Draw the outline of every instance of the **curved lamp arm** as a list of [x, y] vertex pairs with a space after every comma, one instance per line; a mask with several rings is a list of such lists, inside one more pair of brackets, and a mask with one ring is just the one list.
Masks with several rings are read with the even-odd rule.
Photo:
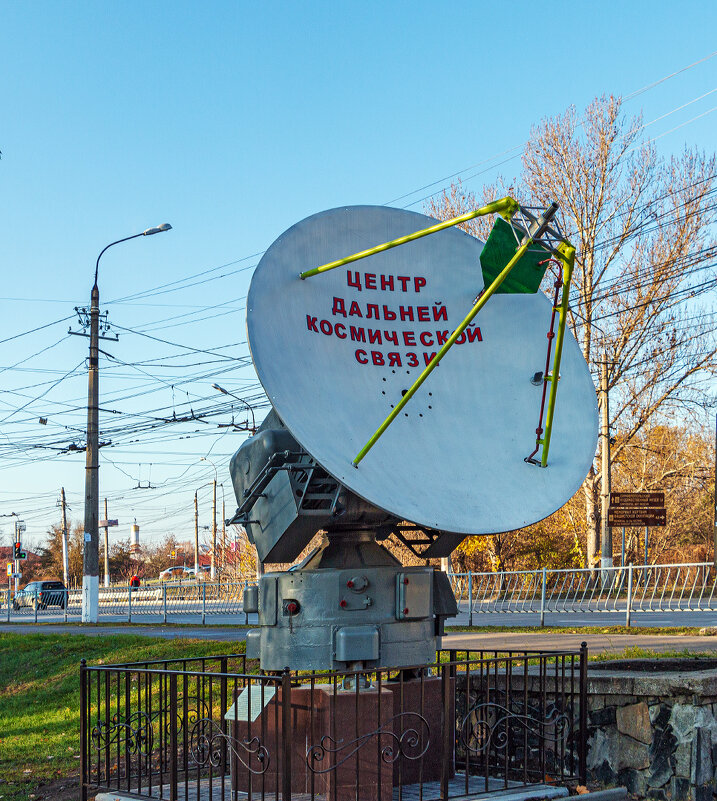
[[117, 240], [107, 245], [100, 253], [97, 259], [94, 280], [94, 286], [97, 287], [98, 275], [98, 269], [100, 260], [105, 251], [117, 244], [142, 236], [152, 235], [158, 233], [171, 230], [172, 226], [168, 223], [163, 223], [161, 225], [149, 228], [140, 233]]

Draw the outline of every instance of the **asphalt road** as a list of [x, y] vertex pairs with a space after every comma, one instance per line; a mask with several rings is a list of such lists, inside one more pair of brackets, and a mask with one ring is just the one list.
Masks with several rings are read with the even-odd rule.
[[[670, 627], [684, 626], [704, 627], [717, 625], [717, 612], [695, 611], [643, 612], [633, 611], [631, 626]], [[584, 611], [580, 612], [548, 612], [545, 616], [546, 626], [612, 626], [625, 624], [625, 612]], [[505, 626], [526, 627], [539, 625], [539, 615], [534, 612], [496, 612], [492, 613], [473, 613], [474, 626]], [[215, 611], [208, 609], [205, 618], [208, 626], [230, 626], [244, 623], [246, 618], [242, 612]], [[168, 610], [167, 622], [195, 626], [202, 624], [201, 610], [190, 608], [176, 611]], [[133, 610], [132, 622], [156, 625], [163, 625], [163, 614], [157, 613], [137, 612]], [[38, 612], [38, 622], [63, 623], [63, 612], [57, 608], [50, 607]], [[30, 623], [34, 620], [34, 611], [28, 607], [10, 614], [10, 621]], [[122, 611], [112, 614], [102, 611], [100, 618], [101, 623], [127, 623], [127, 613]], [[466, 626], [469, 621], [468, 613], [462, 610], [457, 617], [449, 621], [449, 625]], [[70, 609], [67, 620], [79, 623], [79, 610]], [[257, 616], [253, 613], [247, 617], [249, 625], [257, 625]], [[0, 614], [0, 620], [5, 621], [7, 612], [3, 610]]]
[[[441, 642], [444, 649], [507, 650], [578, 650], [582, 641], [588, 642], [589, 653], [620, 653], [629, 648], [637, 647], [658, 651], [687, 651], [693, 653], [717, 651], [717, 636], [634, 634], [630, 635], [503, 632], [481, 632], [477, 633], [454, 633], [446, 635]], [[187, 638], [232, 642], [244, 641], [246, 629], [215, 626], [194, 627], [111, 625], [48, 624], [40, 626], [19, 623], [0, 625], [0, 632], [83, 634], [89, 636], [123, 634], [131, 634], [172, 639]]]

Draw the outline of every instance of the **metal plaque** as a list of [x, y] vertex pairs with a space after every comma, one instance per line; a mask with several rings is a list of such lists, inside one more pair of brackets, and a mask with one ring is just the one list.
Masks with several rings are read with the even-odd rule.
[[664, 492], [661, 491], [657, 492], [610, 492], [610, 507], [628, 507], [657, 508], [664, 507]]
[[592, 463], [597, 441], [597, 403], [592, 379], [575, 339], [566, 332], [549, 463], [545, 469], [524, 462], [535, 446], [542, 387], [530, 382], [545, 366], [552, 302], [542, 294], [495, 294], [361, 463], [354, 468], [353, 459], [468, 312], [484, 287], [479, 259], [483, 243], [455, 227], [302, 281], [299, 272], [416, 231], [436, 221], [419, 214], [392, 208], [367, 206], [332, 209], [308, 218], [289, 229], [268, 249], [254, 273], [247, 302], [248, 337], [255, 368], [269, 398], [293, 436], [327, 471], [367, 501], [402, 519], [443, 531], [467, 534], [493, 533], [526, 526], [554, 512], [578, 490]]
[[614, 508], [610, 507], [608, 511], [608, 526], [645, 527], [663, 527], [667, 525], [666, 509], [660, 508], [620, 507]]

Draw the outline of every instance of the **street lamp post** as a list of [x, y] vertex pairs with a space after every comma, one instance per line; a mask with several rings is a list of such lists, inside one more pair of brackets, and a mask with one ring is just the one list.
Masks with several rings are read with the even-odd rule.
[[[249, 431], [251, 435], [255, 435], [257, 430], [254, 412], [253, 408], [247, 401], [222, 387], [214, 382], [211, 387], [224, 394], [234, 398], [244, 404], [251, 414], [252, 420], [252, 426], [249, 428], [248, 421], [245, 430]], [[256, 564], [257, 580], [264, 572], [263, 562], [261, 562], [257, 550], [256, 555]]]
[[90, 315], [90, 333], [89, 356], [85, 488], [83, 566], [82, 622], [95, 623], [98, 618], [99, 584], [99, 536], [98, 531], [99, 509], [99, 429], [98, 425], [99, 401], [99, 369], [98, 365], [99, 343], [99, 322], [100, 316], [98, 278], [98, 270], [101, 257], [112, 246], [129, 240], [170, 230], [171, 226], [167, 222], [159, 226], [147, 229], [143, 232], [112, 242], [101, 251], [97, 259], [93, 286], [91, 292]]
[[215, 383], [211, 385], [213, 389], [238, 400], [249, 410], [252, 418], [252, 425], [250, 428], [247, 421], [246, 430], [251, 432], [253, 436], [257, 430], [253, 408], [247, 401]]

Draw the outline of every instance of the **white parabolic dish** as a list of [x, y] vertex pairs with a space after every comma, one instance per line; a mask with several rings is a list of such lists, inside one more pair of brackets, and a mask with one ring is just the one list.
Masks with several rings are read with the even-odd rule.
[[450, 351], [357, 468], [351, 462], [441, 345], [466, 315], [483, 286], [479, 257], [483, 244], [456, 227], [301, 281], [298, 273], [435, 224], [435, 220], [416, 213], [384, 207], [360, 206], [329, 210], [304, 219], [280, 236], [265, 253], [253, 276], [247, 303], [248, 338], [255, 367], [269, 399], [294, 437], [331, 474], [364, 499], [405, 520], [435, 529], [466, 534], [490, 534], [535, 523], [562, 506], [579, 488], [593, 461], [597, 437], [596, 394], [587, 365], [573, 336], [566, 332], [548, 468], [543, 469], [523, 461], [533, 451], [542, 390], [530, 382], [536, 372], [544, 370], [552, 303], [541, 293], [494, 295], [475, 319], [469, 336]]

